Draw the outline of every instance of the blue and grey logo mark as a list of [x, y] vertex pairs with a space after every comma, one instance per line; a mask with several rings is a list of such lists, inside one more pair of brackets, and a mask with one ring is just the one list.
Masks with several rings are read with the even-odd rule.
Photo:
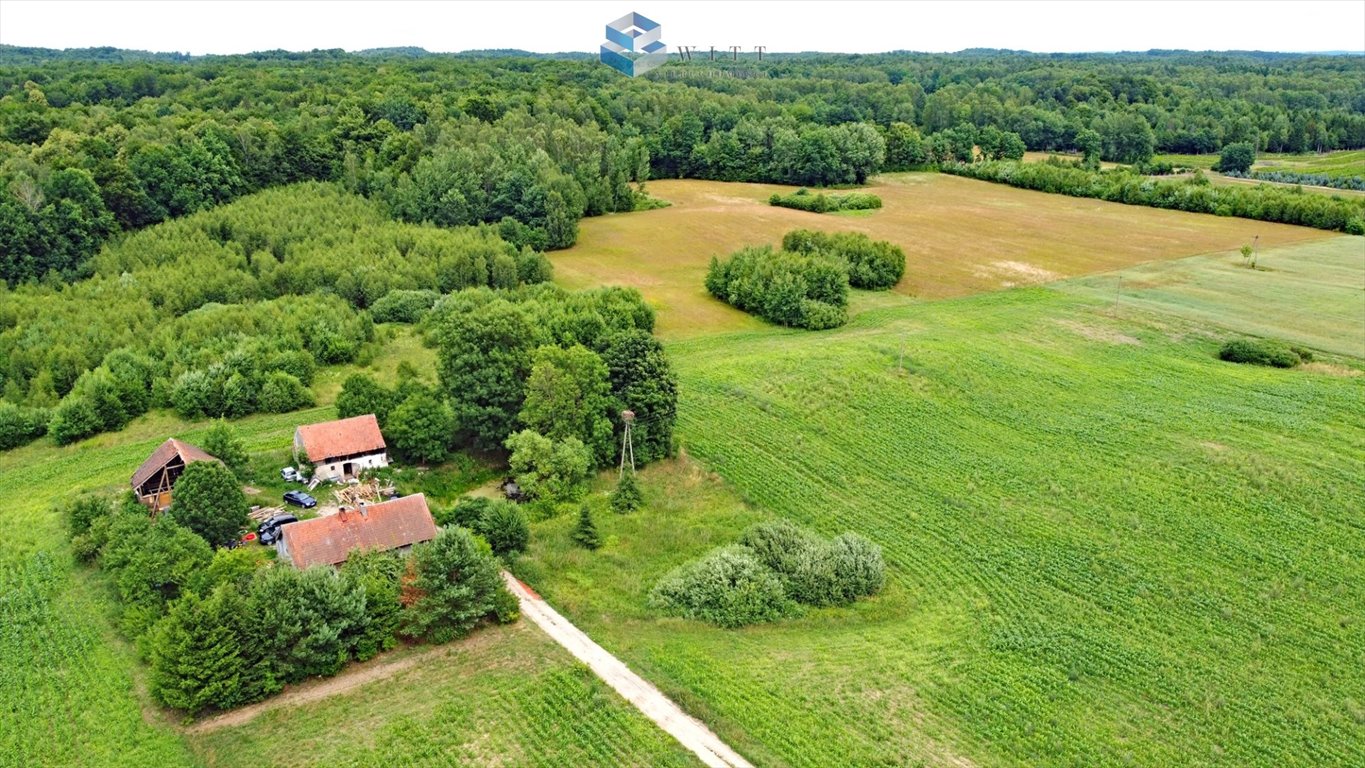
[[632, 12], [606, 25], [606, 39], [600, 47], [600, 61], [629, 76], [636, 76], [652, 70], [667, 61], [666, 45], [660, 40], [661, 28], [659, 24], [637, 13]]

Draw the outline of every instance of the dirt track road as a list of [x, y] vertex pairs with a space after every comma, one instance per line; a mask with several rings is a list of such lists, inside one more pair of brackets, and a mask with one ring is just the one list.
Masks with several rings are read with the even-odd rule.
[[688, 715], [654, 686], [627, 668], [625, 664], [597, 644], [550, 606], [537, 594], [510, 574], [503, 572], [509, 588], [519, 599], [522, 616], [532, 621], [639, 710], [696, 755], [704, 764], [713, 768], [752, 768], [751, 764], [723, 742], [702, 723]]

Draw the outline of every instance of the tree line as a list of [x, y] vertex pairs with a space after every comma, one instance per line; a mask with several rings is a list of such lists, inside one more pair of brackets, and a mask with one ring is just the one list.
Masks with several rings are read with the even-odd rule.
[[1141, 163], [1155, 151], [1204, 153], [1244, 141], [1263, 151], [1296, 152], [1365, 147], [1365, 106], [1358, 57], [1187, 53], [1055, 56], [1004, 52], [857, 56], [774, 55], [752, 65], [760, 76], [745, 79], [706, 77], [707, 62], [670, 67], [671, 75], [623, 78], [592, 61], [538, 57], [355, 55], [334, 51], [199, 58], [93, 51], [86, 55], [4, 47], [0, 56], [0, 278], [9, 283], [83, 276], [100, 245], [118, 234], [211, 208], [261, 189], [304, 181], [331, 181], [370, 197], [397, 219], [443, 225], [490, 224], [511, 244], [546, 250], [573, 244], [578, 218], [638, 207], [645, 179], [677, 176], [815, 185], [858, 183], [877, 172], [971, 158], [973, 142], [990, 159], [1017, 158], [1025, 149], [1095, 151], [1106, 160]]
[[1365, 234], [1365, 199], [1306, 193], [1301, 189], [1264, 184], [1255, 186], [1212, 186], [1200, 172], [1183, 180], [1152, 179], [1128, 169], [1103, 171], [1086, 168], [1064, 161], [1037, 163], [999, 162], [957, 163], [941, 166], [943, 172], [1022, 188], [1130, 204], [1239, 217], [1339, 231], [1357, 235]]

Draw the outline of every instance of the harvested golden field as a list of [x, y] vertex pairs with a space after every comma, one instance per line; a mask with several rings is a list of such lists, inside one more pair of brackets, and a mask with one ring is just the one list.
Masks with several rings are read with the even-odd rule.
[[658, 309], [660, 333], [676, 338], [723, 328], [740, 328], [760, 322], [707, 296], [702, 282], [710, 258], [752, 243], [777, 243], [785, 232], [797, 228], [859, 231], [900, 245], [907, 253], [907, 273], [897, 291], [924, 298], [945, 298], [1113, 270], [1141, 263], [1235, 249], [1259, 235], [1261, 248], [1332, 237], [1332, 233], [1291, 226], [1119, 204], [1036, 192], [939, 174], [913, 173], [881, 176], [865, 189], [882, 197], [883, 209], [853, 214], [815, 214], [767, 205], [768, 195], [792, 189], [776, 185], [680, 180], [655, 181], [647, 185], [651, 194], [672, 204], [665, 209], [584, 219], [576, 247], [552, 254], [558, 281], [574, 288], [613, 284], [637, 286]]

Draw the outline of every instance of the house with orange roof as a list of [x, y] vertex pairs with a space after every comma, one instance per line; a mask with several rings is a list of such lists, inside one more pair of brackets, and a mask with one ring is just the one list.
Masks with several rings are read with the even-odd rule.
[[294, 451], [297, 461], [312, 464], [314, 479], [342, 481], [356, 477], [364, 470], [388, 467], [387, 447], [374, 414], [367, 414], [350, 418], [299, 426], [294, 435]]
[[300, 569], [316, 565], [341, 566], [352, 551], [405, 551], [414, 545], [434, 539], [438, 530], [422, 493], [373, 504], [362, 503], [356, 508], [343, 507], [336, 514], [290, 523], [282, 526], [276, 547], [279, 557]]

